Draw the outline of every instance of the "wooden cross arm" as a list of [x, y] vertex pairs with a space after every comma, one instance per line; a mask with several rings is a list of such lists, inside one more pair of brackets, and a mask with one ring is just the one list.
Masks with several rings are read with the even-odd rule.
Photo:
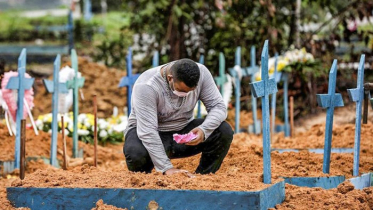
[[361, 88], [356, 88], [352, 89], [348, 89], [347, 92], [348, 90], [349, 99], [354, 102], [356, 102], [363, 99], [364, 90]]
[[66, 84], [68, 89], [72, 89], [75, 88], [75, 82], [76, 84], [76, 85], [78, 88], [82, 88], [84, 86], [85, 78], [83, 77], [79, 78], [78, 78], [67, 81]]
[[239, 65], [236, 65], [232, 68], [230, 68], [228, 69], [231, 75], [235, 78], [240, 77], [240, 74], [242, 78], [242, 76], [244, 71], [243, 70]]
[[[54, 82], [49, 80], [43, 79], [43, 81], [44, 85], [49, 93], [53, 93], [54, 91]], [[68, 91], [66, 83], [59, 83], [59, 93], [68, 93]]]
[[[7, 89], [19, 89], [19, 78], [18, 76], [16, 77], [11, 77], [8, 82], [6, 88]], [[23, 86], [25, 90], [31, 89], [32, 86], [34, 82], [34, 78], [24, 78], [23, 82]]]
[[317, 94], [317, 100], [318, 106], [323, 107], [321, 108], [336, 107], [343, 107], [344, 105], [341, 94], [339, 93], [335, 93], [337, 94], [334, 94], [333, 100], [331, 100], [331, 96], [328, 94]]
[[268, 80], [267, 87], [265, 87], [265, 85], [264, 81], [262, 81], [250, 83], [250, 86], [254, 96], [255, 97], [257, 98], [262, 97], [265, 95], [269, 95], [274, 93], [277, 92], [277, 85], [275, 79], [274, 80], [273, 78]]
[[136, 81], [140, 75], [141, 74], [134, 74], [134, 75], [123, 77], [122, 77], [120, 82], [118, 86], [119, 87], [132, 86]]
[[249, 77], [249, 75], [253, 75], [259, 71], [259, 67], [257, 66], [251, 66], [253, 67], [248, 67], [244, 68], [244, 69], [243, 73], [244, 71]]

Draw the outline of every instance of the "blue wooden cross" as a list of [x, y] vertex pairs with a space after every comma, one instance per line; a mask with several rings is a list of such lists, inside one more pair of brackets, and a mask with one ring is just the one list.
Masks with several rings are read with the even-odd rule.
[[[273, 135], [275, 132], [275, 126], [276, 126], [275, 122], [276, 116], [275, 118], [276, 112], [276, 92], [275, 92], [272, 94], [271, 107], [272, 122], [271, 131]], [[275, 58], [275, 63], [273, 77], [275, 80], [277, 86], [278, 80], [277, 81], [278, 74], [277, 70], [278, 58], [278, 54], [276, 51]]]
[[224, 91], [224, 83], [225, 83], [227, 79], [225, 75], [225, 58], [223, 53], [221, 51], [219, 54], [219, 76], [215, 77], [215, 82], [219, 88], [219, 90], [223, 97]]
[[362, 105], [364, 98], [364, 70], [365, 54], [361, 55], [358, 71], [357, 86], [357, 88], [353, 89], [348, 89], [348, 91], [349, 97], [351, 101], [356, 102], [356, 112], [355, 131], [354, 154], [353, 172], [353, 176], [358, 176], [359, 174], [359, 167], [360, 149], [360, 145], [361, 125]]
[[[201, 102], [199, 99], [197, 103], [198, 104], [197, 107], [197, 118], [201, 118]], [[199, 61], [200, 64], [204, 64], [204, 55], [201, 55]]]
[[289, 115], [288, 110], [288, 88], [289, 74], [287, 72], [283, 72], [282, 74], [282, 78], [284, 86], [283, 85], [284, 89], [284, 121], [285, 137], [289, 137], [290, 135]]
[[329, 173], [330, 167], [331, 144], [332, 138], [333, 121], [334, 109], [336, 107], [340, 107], [344, 106], [344, 105], [341, 94], [337, 93], [335, 93], [336, 79], [337, 71], [337, 61], [336, 58], [333, 62], [329, 75], [329, 81], [328, 94], [317, 94], [317, 101], [319, 106], [323, 108], [327, 108], [326, 126], [325, 133], [324, 157], [323, 162], [323, 173]]
[[89, 0], [84, 0], [84, 18], [86, 21], [90, 21], [92, 17], [92, 8], [91, 1]]
[[58, 167], [57, 160], [57, 155], [58, 123], [58, 109], [59, 93], [68, 93], [68, 89], [67, 88], [66, 83], [60, 83], [59, 80], [59, 74], [61, 59], [60, 55], [57, 55], [56, 60], [55, 58], [54, 64], [53, 81], [48, 80], [44, 79], [43, 80], [44, 85], [49, 93], [53, 93], [52, 100], [52, 123], [51, 127], [52, 133], [51, 145], [50, 158], [50, 164], [53, 166]]
[[[254, 96], [253, 91], [251, 91], [252, 93], [252, 106], [253, 124], [248, 126], [250, 127], [248, 128], [249, 132], [251, 132], [255, 134], [260, 134], [261, 132], [261, 127], [260, 120], [258, 120], [257, 115], [257, 100]], [[254, 76], [259, 70], [259, 66], [256, 65], [256, 58], [255, 60], [256, 55], [255, 50], [255, 46], [252, 46], [250, 56], [251, 54], [251, 64], [249, 68], [246, 68], [246, 75], [251, 76], [251, 83], [255, 82], [255, 76]]]
[[74, 29], [72, 12], [73, 11], [69, 10], [68, 19], [68, 26], [67, 24], [68, 36], [69, 52], [74, 49]]
[[264, 170], [263, 168], [264, 183], [269, 184], [271, 183], [271, 160], [270, 151], [271, 153], [270, 144], [270, 124], [269, 120], [270, 118], [269, 113], [270, 115], [269, 108], [269, 95], [277, 92], [277, 87], [276, 82], [274, 78], [269, 79], [268, 72], [268, 40], [266, 40], [263, 48], [261, 58], [262, 66], [261, 75], [262, 81], [250, 83], [255, 98], [261, 97], [262, 103], [262, 110], [263, 132], [263, 162]]
[[140, 75], [141, 74], [133, 74], [132, 76], [132, 51], [131, 46], [128, 50], [128, 53], [126, 57], [127, 67], [127, 76], [121, 78], [121, 80], [119, 84], [119, 87], [127, 87], [127, 106], [128, 110], [127, 111], [129, 116], [131, 112], [131, 103], [132, 87], [135, 82]]
[[82, 88], [84, 84], [85, 78], [83, 77], [78, 78], [78, 58], [75, 50], [74, 48], [71, 52], [71, 58], [72, 68], [74, 69], [75, 75], [74, 73], [74, 78], [71, 80], [67, 81], [67, 88], [73, 90], [73, 157], [78, 157], [78, 125], [79, 105], [78, 107], [79, 99], [78, 95], [79, 89], [80, 88]]
[[21, 121], [23, 118], [24, 96], [25, 89], [26, 90], [31, 89], [34, 82], [34, 78], [25, 78], [26, 64], [26, 49], [24, 48], [21, 53], [18, 59], [18, 76], [10, 78], [8, 83], [6, 87], [6, 89], [11, 89], [18, 90], [17, 106], [16, 117], [16, 127], [15, 150], [15, 163], [14, 161], [15, 166], [14, 166], [17, 170], [20, 166], [20, 157], [21, 159], [20, 153], [21, 131]]
[[152, 62], [152, 66], [155, 67], [159, 66], [159, 52], [157, 51], [156, 50], [153, 56]]
[[235, 81], [235, 133], [238, 133], [240, 128], [240, 99], [241, 91], [240, 93], [241, 83], [238, 72], [241, 71], [241, 47], [237, 47], [236, 49], [235, 56], [235, 64], [234, 68], [230, 68], [229, 70], [232, 76], [234, 77]]

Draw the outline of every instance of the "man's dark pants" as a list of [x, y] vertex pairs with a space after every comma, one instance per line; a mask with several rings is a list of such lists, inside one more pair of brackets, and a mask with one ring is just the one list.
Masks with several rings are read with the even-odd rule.
[[[196, 170], [196, 173], [204, 174], [215, 173], [220, 167], [230, 147], [233, 137], [233, 131], [231, 127], [227, 122], [223, 122], [205, 141], [195, 146], [188, 146], [184, 144], [177, 144], [173, 139], [173, 133], [186, 134], [196, 127], [203, 123], [204, 119], [194, 119], [183, 129], [179, 131], [167, 132], [159, 132], [160, 137], [162, 140], [166, 153], [170, 159], [187, 157], [202, 153], [199, 165]], [[127, 166], [130, 171], [150, 173], [154, 167], [154, 166], [146, 148], [143, 146], [142, 141], [138, 138], [136, 128], [133, 128], [128, 131], [125, 137], [125, 143], [123, 149], [126, 159]]]

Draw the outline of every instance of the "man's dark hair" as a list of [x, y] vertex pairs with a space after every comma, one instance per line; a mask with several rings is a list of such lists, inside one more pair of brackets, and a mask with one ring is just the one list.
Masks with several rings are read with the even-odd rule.
[[184, 82], [188, 87], [192, 88], [197, 86], [200, 76], [200, 71], [198, 66], [193, 60], [187, 59], [180, 59], [173, 64], [171, 68], [173, 76], [175, 77], [175, 81], [177, 81]]

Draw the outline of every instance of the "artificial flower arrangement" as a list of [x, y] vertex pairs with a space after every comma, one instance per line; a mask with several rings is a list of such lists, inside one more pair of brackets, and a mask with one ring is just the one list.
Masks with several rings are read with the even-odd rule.
[[[277, 71], [280, 72], [290, 72], [295, 69], [301, 68], [303, 66], [311, 66], [314, 64], [315, 60], [313, 55], [305, 50], [305, 48], [301, 48], [303, 49], [296, 49], [287, 51], [283, 56], [278, 56], [277, 67]], [[273, 74], [275, 70], [275, 57], [272, 57], [268, 59], [269, 76], [270, 78]], [[254, 76], [257, 81], [261, 80], [261, 68], [260, 66], [260, 71]]]
[[[99, 118], [97, 121], [97, 137], [99, 143], [104, 145], [108, 142], [113, 143], [123, 142], [124, 138], [124, 131], [127, 125], [127, 116], [122, 115], [118, 116], [113, 116], [109, 118], [105, 119]], [[94, 137], [94, 115], [90, 114], [83, 114], [78, 115], [78, 138], [82, 141], [88, 143], [93, 143]], [[51, 133], [52, 114], [48, 113], [50, 114], [40, 115], [36, 121], [36, 125], [38, 128], [40, 130]], [[68, 114], [64, 114], [64, 119], [65, 135], [72, 137], [73, 129], [73, 113], [69, 112]], [[61, 118], [61, 114], [58, 114], [58, 130], [60, 133], [62, 129]]]

